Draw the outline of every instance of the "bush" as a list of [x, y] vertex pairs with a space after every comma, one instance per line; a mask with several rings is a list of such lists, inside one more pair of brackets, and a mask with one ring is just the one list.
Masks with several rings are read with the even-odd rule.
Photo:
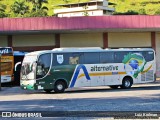
[[115, 12], [112, 14], [117, 15], [138, 15], [138, 12], [130, 10], [126, 12], [121, 13], [123, 12]]
[[37, 10], [39, 11], [34, 11], [30, 13], [25, 14], [24, 17], [43, 17], [48, 16], [47, 12], [42, 10]]

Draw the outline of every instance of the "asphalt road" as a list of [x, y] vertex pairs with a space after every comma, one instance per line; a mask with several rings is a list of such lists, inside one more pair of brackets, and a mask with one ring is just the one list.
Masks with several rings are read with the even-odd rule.
[[160, 82], [155, 83], [139, 85], [135, 85], [130, 89], [109, 89], [111, 88], [105, 86], [101, 87], [83, 88], [79, 89], [67, 90], [65, 93], [57, 94], [53, 92], [48, 94], [42, 91], [29, 91], [23, 90], [18, 87], [2, 87], [2, 88], [0, 92], [0, 111], [38, 111], [47, 111], [45, 112], [54, 111], [140, 111], [138, 112], [145, 111], [160, 111]]

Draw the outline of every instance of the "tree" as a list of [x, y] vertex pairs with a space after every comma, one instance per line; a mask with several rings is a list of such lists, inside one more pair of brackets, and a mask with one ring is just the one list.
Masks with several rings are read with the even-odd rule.
[[7, 5], [4, 5], [0, 4], [0, 12], [5, 12], [6, 6]]
[[42, 17], [49, 16], [46, 14], [48, 13], [42, 10], [37, 10], [39, 11], [34, 11], [30, 13], [25, 14], [24, 18], [25, 17]]
[[25, 15], [28, 17], [41, 17], [48, 16], [48, 7], [47, 7], [44, 5], [42, 4], [48, 4], [48, 1], [46, 0], [26, 0], [26, 1], [31, 3], [32, 5], [31, 11], [30, 14]]
[[29, 6], [25, 5], [25, 1], [17, 0], [17, 2], [16, 0], [12, 6], [11, 4], [11, 9], [13, 13], [17, 16], [23, 17], [21, 16], [23, 16], [27, 13], [29, 12]]
[[6, 17], [9, 16], [5, 13], [6, 5], [0, 4], [0, 18]]
[[89, 16], [88, 10], [87, 12], [88, 6], [86, 4], [83, 8], [84, 10], [83, 15], [85, 16]]
[[41, 10], [48, 11], [48, 8], [42, 4], [47, 3], [49, 2], [46, 0], [27, 0], [27, 1], [32, 3], [33, 5], [32, 11], [37, 11]]
[[63, 0], [67, 5], [70, 1], [71, 0]]

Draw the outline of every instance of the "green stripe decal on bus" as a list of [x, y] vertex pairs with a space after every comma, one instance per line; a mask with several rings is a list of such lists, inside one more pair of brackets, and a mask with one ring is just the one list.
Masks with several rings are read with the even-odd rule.
[[79, 65], [76, 69], [75, 73], [71, 82], [70, 87], [74, 87], [76, 81], [78, 77], [80, 70], [82, 69], [84, 73], [87, 80], [91, 80], [87, 70], [85, 66], [83, 65]]

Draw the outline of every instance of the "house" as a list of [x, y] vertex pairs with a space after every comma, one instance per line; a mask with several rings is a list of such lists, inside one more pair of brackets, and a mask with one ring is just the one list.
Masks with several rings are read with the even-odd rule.
[[108, 5], [113, 3], [110, 3], [106, 0], [91, 0], [93, 1], [85, 2], [76, 3], [68, 4], [64, 4], [58, 5], [59, 9], [55, 9], [54, 12], [58, 17], [67, 17], [82, 16], [95, 16], [110, 15], [114, 12], [114, 8], [109, 8]]

